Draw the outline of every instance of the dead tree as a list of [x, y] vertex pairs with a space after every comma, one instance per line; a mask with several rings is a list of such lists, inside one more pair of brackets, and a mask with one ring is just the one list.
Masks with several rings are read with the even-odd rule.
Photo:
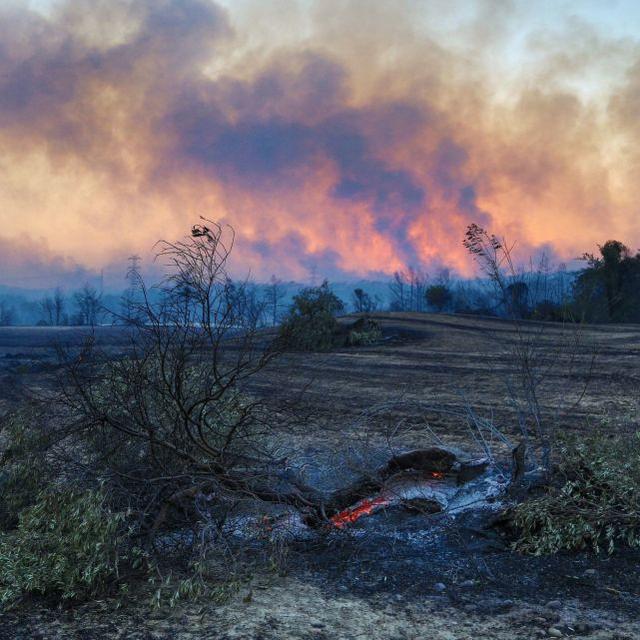
[[66, 302], [62, 289], [58, 287], [54, 292], [54, 296], [53, 300], [54, 302], [55, 322], [57, 326], [63, 325], [64, 314], [65, 310]]
[[389, 285], [391, 296], [391, 309], [395, 311], [410, 311], [421, 312], [425, 310], [425, 295], [427, 279], [427, 275], [423, 272], [410, 266], [407, 270], [394, 272], [393, 280]]
[[102, 294], [87, 283], [82, 289], [74, 294], [74, 300], [77, 311], [76, 319], [77, 323], [82, 325], [93, 326], [97, 325], [103, 311], [102, 302]]
[[94, 476], [109, 480], [120, 501], [138, 510], [141, 529], [156, 532], [171, 509], [199, 492], [242, 495], [265, 493], [284, 466], [270, 440], [271, 424], [259, 411], [259, 403], [243, 392], [242, 384], [270, 361], [276, 353], [259, 333], [255, 316], [241, 311], [230, 293], [227, 263], [234, 242], [233, 230], [207, 221], [193, 228], [189, 237], [179, 242], [159, 242], [157, 259], [165, 264], [167, 274], [161, 284], [150, 289], [139, 277], [140, 302], [134, 312], [138, 321], [128, 328], [130, 341], [125, 357], [117, 358], [101, 350], [89, 339], [81, 353], [65, 359], [66, 376], [62, 377], [60, 401], [82, 435], [90, 458], [85, 466]]
[[272, 275], [266, 288], [265, 295], [265, 302], [270, 315], [270, 318], [272, 326], [277, 326], [280, 317], [282, 302], [286, 295], [286, 289], [282, 281], [274, 275]]

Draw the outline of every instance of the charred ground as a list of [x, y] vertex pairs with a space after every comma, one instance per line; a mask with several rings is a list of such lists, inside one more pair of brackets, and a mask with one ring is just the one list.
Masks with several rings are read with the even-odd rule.
[[[552, 627], [567, 635], [600, 638], [634, 638], [640, 635], [637, 619], [640, 603], [639, 554], [621, 551], [610, 557], [584, 553], [535, 558], [518, 556], [509, 551], [500, 536], [480, 533], [472, 517], [452, 519], [390, 510], [361, 520], [341, 537], [307, 548], [292, 546], [287, 559], [287, 575], [256, 575], [223, 607], [183, 605], [149, 621], [140, 606], [133, 602], [118, 617], [117, 627], [105, 620], [105, 611], [97, 604], [61, 617], [44, 608], [9, 616], [0, 624], [0, 637], [281, 638], [336, 637], [418, 638], [427, 633], [436, 638], [528, 638], [547, 635]], [[490, 318], [413, 314], [375, 314], [385, 338], [380, 344], [321, 353], [286, 353], [252, 380], [249, 392], [264, 399], [268, 410], [277, 412], [294, 405], [300, 420], [288, 437], [296, 438], [310, 459], [331, 461], [343, 443], [365, 441], [406, 447], [432, 445], [434, 434], [450, 445], [473, 449], [468, 430], [457, 411], [464, 404], [491, 418], [505, 433], [517, 438], [517, 422], [504, 381], [515, 368], [508, 345], [517, 338], [513, 325]], [[542, 398], [544, 413], [565, 432], [580, 433], [605, 426], [613, 436], [635, 419], [640, 343], [640, 328], [630, 325], [577, 327], [530, 322], [520, 325], [551, 352], [563, 349], [569, 338], [577, 341], [570, 367], [549, 368]], [[0, 372], [4, 404], [10, 404], [18, 382], [45, 387], [55, 371], [47, 346], [57, 339], [75, 346], [87, 335], [84, 331], [40, 329], [0, 329]], [[126, 349], [126, 333], [116, 328], [97, 328], [94, 335], [116, 355]]]

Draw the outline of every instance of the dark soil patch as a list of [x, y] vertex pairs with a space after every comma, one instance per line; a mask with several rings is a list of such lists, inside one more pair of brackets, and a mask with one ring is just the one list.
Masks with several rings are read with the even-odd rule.
[[[439, 593], [455, 607], [488, 601], [509, 606], [509, 601], [522, 600], [539, 606], [555, 600], [577, 600], [586, 606], [620, 613], [633, 619], [640, 609], [640, 551], [623, 550], [611, 555], [596, 555], [589, 552], [538, 557], [520, 555], [510, 551], [496, 533], [478, 534], [484, 518], [475, 512], [453, 518], [446, 515], [410, 515], [407, 511], [394, 509], [361, 519], [344, 534], [313, 550], [313, 555], [302, 553], [297, 557], [300, 567], [315, 577], [327, 591], [349, 592], [364, 598], [385, 594], [401, 595], [406, 601], [423, 600]], [[438, 584], [446, 587], [438, 593]]]

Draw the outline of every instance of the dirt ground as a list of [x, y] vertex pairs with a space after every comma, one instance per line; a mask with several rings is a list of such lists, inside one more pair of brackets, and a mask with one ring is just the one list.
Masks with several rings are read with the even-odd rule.
[[578, 599], [537, 605], [510, 599], [500, 601], [478, 598], [475, 602], [461, 606], [453, 604], [446, 595], [434, 595], [419, 602], [387, 595], [361, 599], [348, 593], [330, 593], [309, 581], [293, 578], [273, 578], [255, 582], [224, 605], [212, 605], [200, 602], [169, 609], [149, 610], [143, 607], [131, 607], [115, 612], [107, 604], [96, 604], [60, 614], [47, 609], [32, 611], [29, 616], [6, 615], [0, 622], [0, 637], [4, 640], [58, 639], [91, 640], [95, 639], [184, 640], [216, 639], [223, 640], [302, 640], [306, 639], [385, 640], [528, 640], [547, 637], [587, 637], [593, 640], [633, 640], [640, 637], [640, 625], [629, 618], [593, 608], [585, 608]]
[[[606, 556], [568, 554], [547, 558], [523, 558], [508, 551], [500, 541], [476, 535], [474, 527], [450, 518], [384, 513], [361, 520], [345, 538], [310, 549], [292, 550], [285, 576], [261, 570], [223, 605], [199, 601], [156, 611], [137, 599], [116, 610], [111, 600], [62, 611], [36, 605], [0, 617], [0, 638], [94, 638], [187, 639], [193, 638], [264, 639], [294, 638], [498, 640], [572, 636], [615, 640], [640, 638], [640, 554], [627, 552]], [[579, 433], [602, 427], [614, 434], [636, 420], [639, 380], [640, 326], [595, 326], [580, 330], [553, 324], [525, 323], [519, 331], [499, 320], [446, 315], [378, 314], [385, 338], [381, 344], [320, 354], [287, 354], [253, 380], [249, 392], [261, 397], [276, 412], [295, 401], [296, 425], [286, 436], [311, 459], [330, 459], [338, 447], [368, 441], [404, 447], [432, 445], [436, 439], [471, 450], [476, 446], [459, 409], [467, 405], [494, 422], [509, 438], [518, 439], [518, 421], [508, 384], [516, 380], [512, 346], [520, 340], [531, 340], [544, 361], [544, 380], [539, 391], [544, 417], [564, 431]], [[0, 329], [0, 395], [9, 401], [14, 378], [41, 384], [47, 377], [49, 330]], [[99, 339], [115, 352], [126, 342], [116, 330], [98, 330]], [[62, 334], [72, 342], [81, 334]]]

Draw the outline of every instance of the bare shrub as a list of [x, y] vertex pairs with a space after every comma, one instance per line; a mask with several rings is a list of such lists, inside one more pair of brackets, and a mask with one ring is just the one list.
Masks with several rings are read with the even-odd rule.
[[[518, 272], [512, 258], [512, 247], [504, 240], [488, 232], [474, 223], [467, 228], [464, 245], [475, 259], [496, 290], [497, 296], [505, 306], [513, 332], [496, 331], [494, 336], [496, 344], [508, 353], [513, 366], [513, 372], [504, 378], [509, 400], [516, 414], [522, 440], [533, 463], [549, 470], [551, 466], [551, 456], [558, 425], [563, 414], [574, 409], [583, 397], [590, 379], [595, 357], [593, 348], [586, 343], [579, 323], [568, 321], [561, 324], [530, 323], [523, 319], [528, 287], [524, 281], [523, 274]], [[544, 264], [538, 269], [532, 268], [528, 279], [536, 282], [536, 288], [543, 289], [548, 265]], [[558, 371], [564, 371], [571, 385], [560, 392], [557, 386]], [[545, 408], [544, 400], [553, 397], [559, 400], [549, 413]], [[551, 330], [563, 332], [560, 340], [548, 339], [547, 334]]]
[[142, 280], [138, 283], [142, 301], [135, 313], [127, 356], [117, 359], [100, 351], [90, 339], [78, 356], [66, 359], [66, 376], [62, 381], [59, 400], [79, 442], [77, 448], [87, 474], [108, 485], [115, 505], [132, 509], [137, 518], [139, 530], [151, 539], [169, 522], [190, 524], [197, 520], [193, 501], [200, 494], [215, 496], [214, 505], [233, 505], [239, 495], [270, 495], [283, 463], [277, 457], [277, 447], [269, 421], [259, 412], [259, 404], [242, 391], [241, 384], [265, 366], [276, 353], [257, 330], [257, 320], [237, 305], [237, 289], [231, 289], [226, 267], [233, 244], [233, 231], [208, 221], [193, 228], [190, 237], [177, 243], [160, 242], [158, 255], [169, 271], [159, 287], [150, 291]]

